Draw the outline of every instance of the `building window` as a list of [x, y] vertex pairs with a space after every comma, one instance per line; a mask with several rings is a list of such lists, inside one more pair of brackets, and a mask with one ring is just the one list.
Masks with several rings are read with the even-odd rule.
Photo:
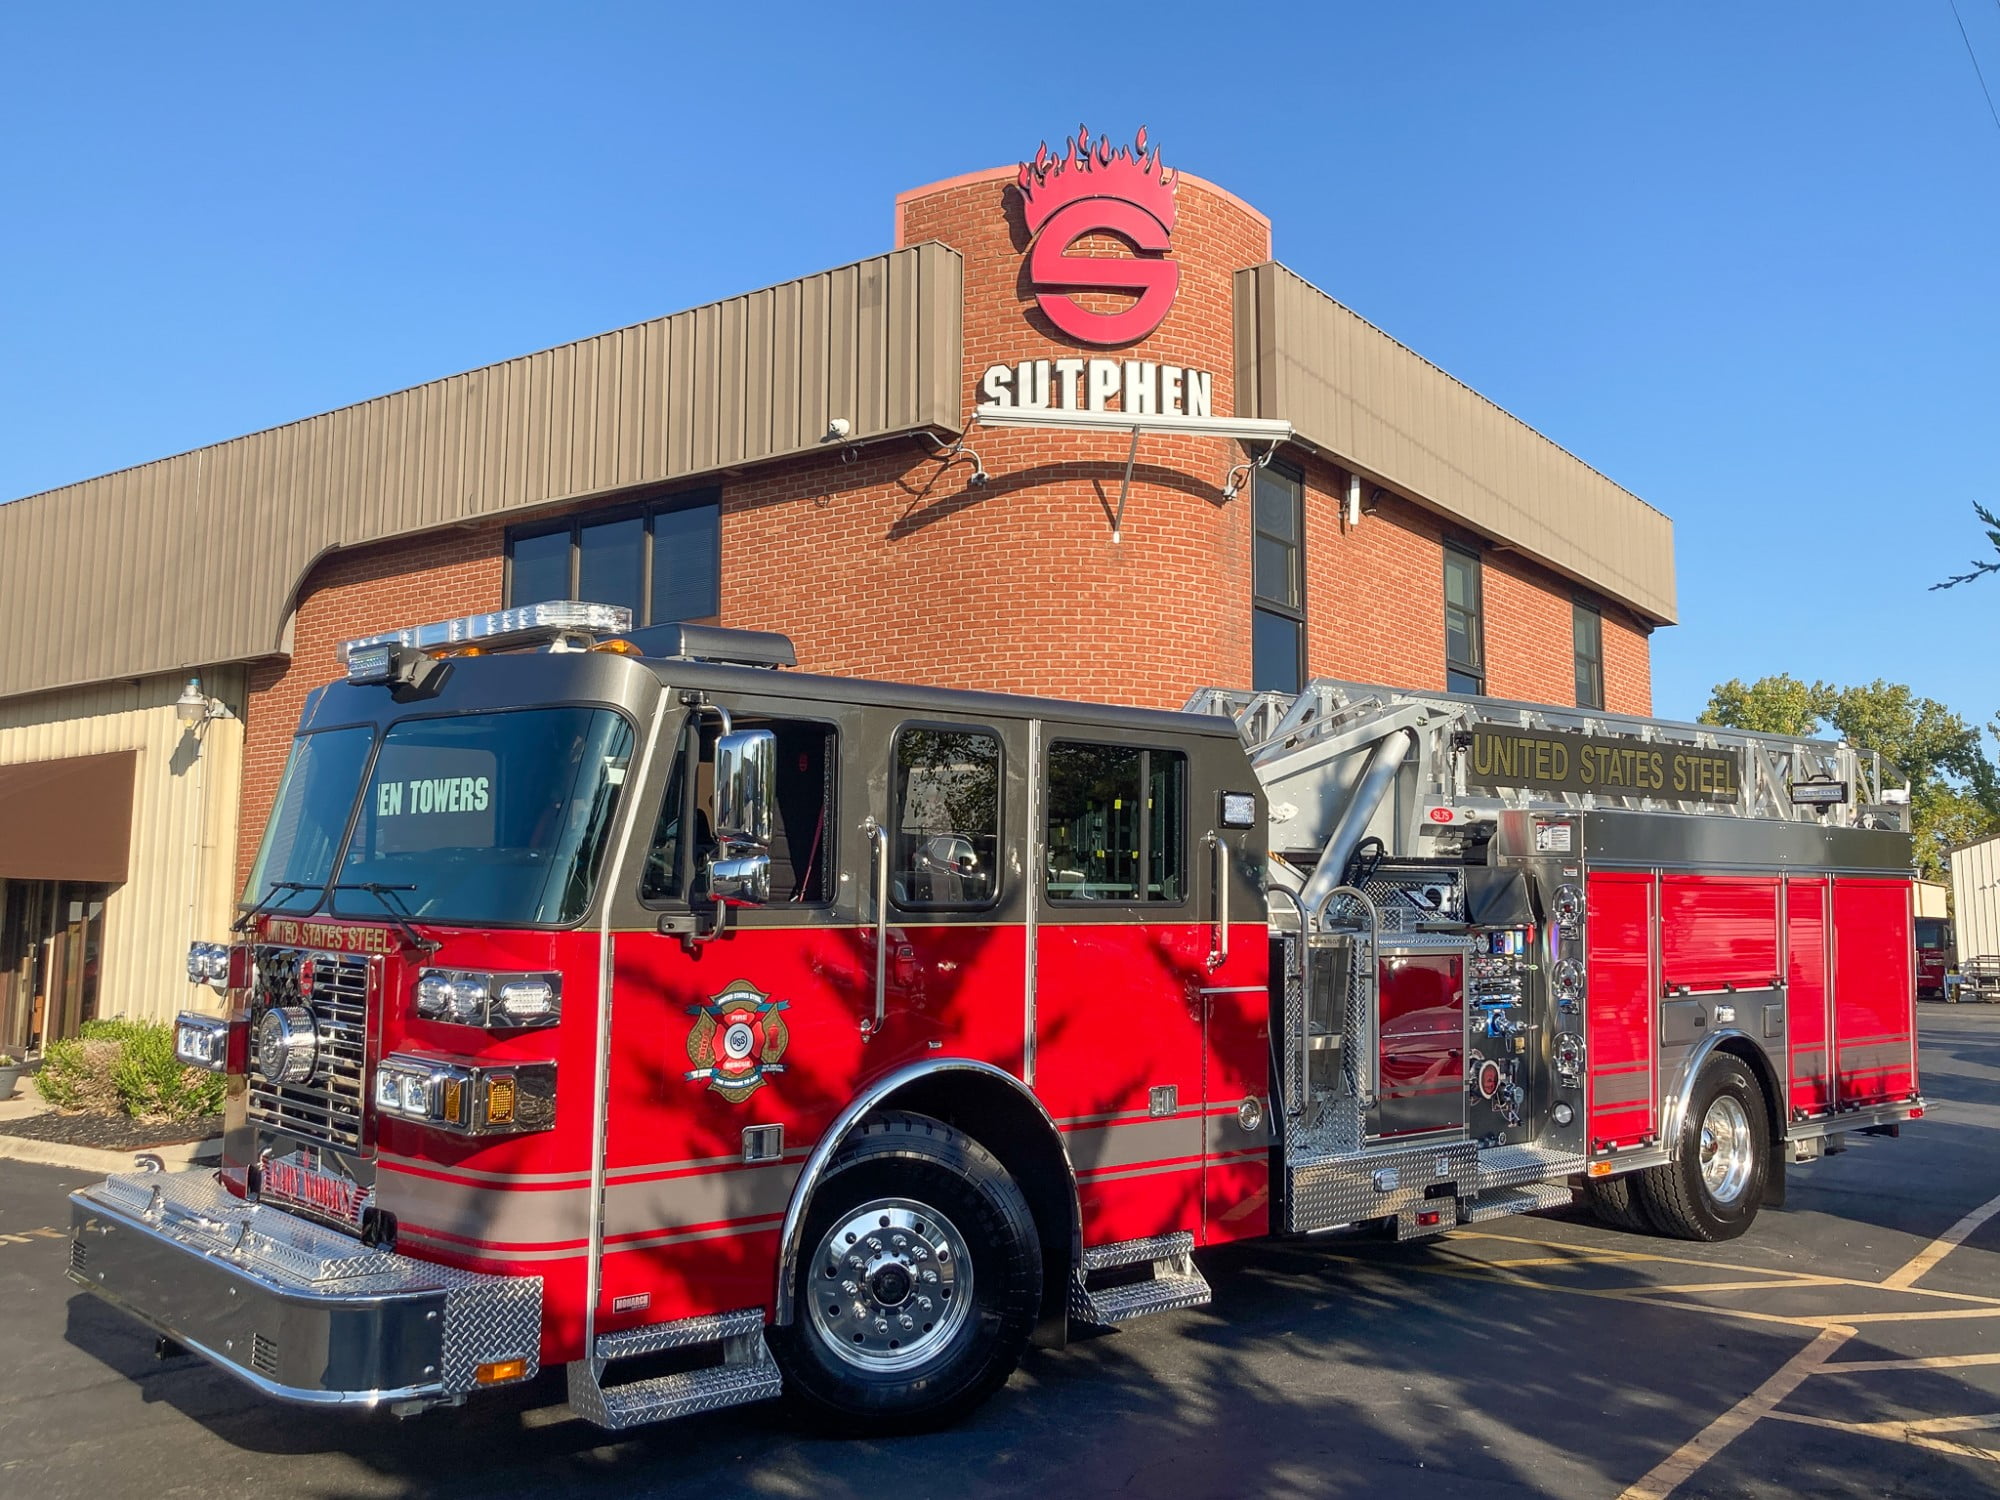
[[1487, 691], [1483, 647], [1483, 613], [1480, 560], [1477, 554], [1448, 543], [1444, 549], [1444, 577], [1447, 691], [1480, 695]]
[[1059, 742], [1050, 748], [1047, 780], [1046, 891], [1056, 901], [1177, 902], [1185, 896], [1186, 790], [1184, 753], [1106, 744]]
[[719, 613], [719, 496], [710, 490], [509, 531], [506, 602], [509, 607], [563, 598], [630, 607], [635, 626], [714, 619]]
[[1302, 533], [1302, 482], [1298, 475], [1269, 465], [1256, 472], [1254, 509], [1252, 689], [1297, 692], [1304, 683]]
[[1602, 710], [1605, 706], [1601, 614], [1595, 606], [1577, 600], [1573, 605], [1573, 634], [1575, 677], [1575, 700], [1578, 707]]

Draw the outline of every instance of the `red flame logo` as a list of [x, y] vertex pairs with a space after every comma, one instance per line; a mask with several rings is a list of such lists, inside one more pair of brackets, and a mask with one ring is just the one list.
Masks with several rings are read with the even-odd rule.
[[[1093, 145], [1089, 131], [1081, 126], [1061, 159], [1052, 155], [1044, 141], [1032, 162], [1021, 163], [1018, 176], [1026, 225], [1034, 239], [1027, 270], [1042, 310], [1058, 330], [1083, 343], [1107, 347], [1138, 342], [1158, 328], [1171, 307], [1181, 278], [1178, 263], [1164, 259], [1176, 221], [1176, 172], [1162, 168], [1157, 147], [1148, 152], [1147, 131], [1141, 127], [1131, 148], [1114, 147], [1102, 137]], [[1079, 238], [1093, 233], [1115, 234], [1136, 252], [1133, 259], [1068, 254]], [[1131, 306], [1115, 313], [1086, 310], [1071, 294], [1080, 290], [1124, 292], [1137, 298]]]

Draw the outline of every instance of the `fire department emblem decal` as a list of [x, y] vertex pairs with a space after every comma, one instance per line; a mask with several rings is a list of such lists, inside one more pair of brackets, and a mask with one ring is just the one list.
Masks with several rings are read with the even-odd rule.
[[692, 1069], [684, 1076], [690, 1081], [703, 1080], [729, 1103], [741, 1103], [757, 1091], [772, 1074], [784, 1071], [782, 1060], [789, 1042], [789, 1031], [780, 1013], [789, 1002], [775, 1001], [747, 981], [733, 981], [705, 1005], [689, 1007], [695, 1020], [686, 1045]]

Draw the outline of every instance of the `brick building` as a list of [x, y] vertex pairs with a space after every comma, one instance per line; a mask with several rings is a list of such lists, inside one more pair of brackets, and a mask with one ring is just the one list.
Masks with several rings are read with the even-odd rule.
[[71, 758], [135, 806], [128, 845], [76, 871], [57, 837], [0, 851], [0, 1048], [55, 1034], [87, 1013], [169, 1014], [183, 999], [172, 979], [187, 941], [219, 933], [252, 855], [305, 694], [340, 672], [339, 642], [380, 629], [564, 596], [630, 604], [643, 623], [691, 618], [788, 633], [806, 670], [1172, 707], [1204, 684], [1288, 688], [1319, 675], [1649, 713], [1649, 632], [1675, 615], [1670, 521], [1274, 262], [1270, 221], [1224, 189], [1166, 166], [1139, 147], [1081, 140], [1065, 155], [916, 188], [895, 201], [895, 245], [887, 254], [0, 507], [0, 616], [13, 652], [0, 660], [0, 815]]

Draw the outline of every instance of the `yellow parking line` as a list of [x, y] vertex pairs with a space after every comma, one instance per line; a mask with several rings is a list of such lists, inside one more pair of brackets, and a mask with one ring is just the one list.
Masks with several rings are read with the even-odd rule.
[[2000, 1414], [1978, 1417], [1942, 1419], [1916, 1423], [1891, 1422], [1850, 1423], [1804, 1414], [1773, 1411], [1766, 1414], [1772, 1419], [1886, 1440], [1963, 1457], [1972, 1457], [2000, 1463], [2000, 1449], [1947, 1440], [1935, 1435], [1945, 1431], [1986, 1429], [2000, 1423]]
[[1737, 1436], [1771, 1412], [1852, 1336], [1854, 1330], [1827, 1328], [1749, 1394], [1682, 1445], [1621, 1494], [1618, 1500], [1662, 1500]]
[[1961, 1308], [1921, 1311], [1872, 1313], [1866, 1312], [1832, 1314], [1805, 1318], [1800, 1321], [1812, 1326], [1826, 1327], [1841, 1324], [1857, 1325], [1900, 1322], [1920, 1322], [2000, 1318], [2000, 1308]]
[[1841, 1286], [1846, 1284], [1835, 1279], [1808, 1275], [1775, 1279], [1704, 1283], [1652, 1284], [1631, 1288], [1634, 1292], [1646, 1295], [1665, 1294], [1686, 1294], [1707, 1292], [1776, 1289], [1791, 1289], [1811, 1287]]
[[[1620, 1500], [1662, 1500], [1732, 1440], [1765, 1415], [1808, 1424], [1839, 1428], [1843, 1425], [1830, 1420], [1777, 1413], [1774, 1408], [1809, 1377], [1822, 1371], [1834, 1352], [1859, 1333], [1855, 1324], [1891, 1321], [1937, 1320], [1995, 1315], [1980, 1309], [1956, 1309], [1922, 1313], [1870, 1315], [1843, 1324], [1815, 1319], [1823, 1328], [1813, 1343], [1797, 1353], [1767, 1381], [1683, 1445], [1620, 1496]], [[2000, 1214], [2000, 1195], [1967, 1214], [1877, 1287], [1904, 1292], [1995, 1214]], [[1941, 1451], [1980, 1457], [2000, 1458], [2000, 1453], [1910, 1431], [1905, 1425], [1893, 1440]]]
[[1885, 1287], [1896, 1288], [1908, 1287], [1925, 1274], [1997, 1212], [2000, 1212], [2000, 1195], [1969, 1212], [1890, 1277], [1882, 1283]]
[[2000, 1364], [2000, 1352], [1930, 1356], [1898, 1359], [1846, 1361], [1830, 1363], [1819, 1370], [1821, 1375], [1838, 1375], [1892, 1371], [1957, 1368]]
[[[1894, 1278], [1888, 1281], [1874, 1281], [1726, 1262], [1641, 1252], [1609, 1252], [1624, 1260], [1686, 1266], [1695, 1268], [1738, 1272], [1750, 1275], [1773, 1278], [1796, 1278], [1803, 1284], [1849, 1287], [1870, 1290], [1890, 1289], [1908, 1295], [2000, 1307], [2000, 1297], [1936, 1290], [1897, 1283]], [[1454, 1238], [1483, 1238], [1548, 1248], [1559, 1248], [1549, 1242], [1491, 1234], [1454, 1234]]]

